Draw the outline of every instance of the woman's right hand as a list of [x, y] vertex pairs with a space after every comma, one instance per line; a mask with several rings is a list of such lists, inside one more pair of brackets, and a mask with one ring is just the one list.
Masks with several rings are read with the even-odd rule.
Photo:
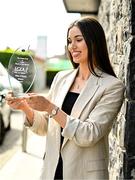
[[23, 98], [14, 97], [12, 92], [9, 92], [6, 96], [6, 98], [5, 98], [7, 102], [7, 103], [12, 109], [25, 111], [26, 107], [27, 109], [29, 105], [28, 105], [27, 101]]
[[25, 113], [28, 120], [31, 126], [33, 124], [34, 112], [32, 108], [30, 107], [25, 98], [21, 97], [23, 98], [14, 97], [12, 92], [9, 92], [6, 97], [5, 99], [6, 99], [8, 105], [13, 109], [17, 110], [21, 110]]

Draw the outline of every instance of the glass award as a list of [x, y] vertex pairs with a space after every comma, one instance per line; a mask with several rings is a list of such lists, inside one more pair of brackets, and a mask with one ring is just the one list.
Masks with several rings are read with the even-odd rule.
[[[32, 54], [28, 47], [28, 49], [27, 50], [23, 48], [18, 48], [12, 55], [9, 61], [8, 67], [8, 71], [9, 83], [14, 96], [17, 97], [24, 96], [31, 89], [35, 79], [36, 73], [36, 67], [33, 58], [31, 54]], [[15, 83], [19, 83], [21, 84], [23, 88], [23, 92], [19, 92], [19, 90], [15, 87]]]

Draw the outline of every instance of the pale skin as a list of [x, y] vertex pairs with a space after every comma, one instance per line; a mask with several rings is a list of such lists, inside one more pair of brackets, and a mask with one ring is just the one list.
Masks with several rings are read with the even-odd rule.
[[[90, 75], [90, 70], [89, 70], [87, 61], [88, 55], [88, 49], [84, 39], [81, 32], [78, 27], [74, 26], [69, 30], [68, 37], [68, 49], [72, 56], [74, 62], [79, 64], [79, 70], [77, 75], [70, 89], [70, 91], [80, 93], [83, 88], [84, 87], [86, 82]], [[54, 110], [55, 105], [44, 97], [44, 96], [33, 93], [29, 93], [26, 97], [20, 98], [15, 98], [11, 92], [7, 95], [6, 99], [9, 106], [14, 109], [22, 110], [26, 115], [30, 124], [32, 125], [33, 123], [34, 112], [33, 110], [45, 111], [49, 113], [50, 114], [52, 110], [53, 108]], [[62, 128], [64, 128], [66, 124], [67, 114], [63, 111], [59, 109], [58, 113], [52, 118], [59, 123]], [[79, 87], [78, 89], [78, 85], [79, 83]]]

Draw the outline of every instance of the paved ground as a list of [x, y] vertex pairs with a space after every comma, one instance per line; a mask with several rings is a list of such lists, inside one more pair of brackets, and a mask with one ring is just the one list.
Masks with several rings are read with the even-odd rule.
[[23, 125], [24, 119], [23, 114], [18, 112], [19, 113], [14, 113], [12, 114], [11, 125], [11, 129], [6, 135], [4, 142], [2, 146], [0, 146], [0, 180], [38, 180], [41, 172], [42, 162], [42, 158], [44, 154], [45, 148], [45, 137], [43, 137], [36, 135], [29, 130], [28, 131], [27, 136], [28, 134], [28, 139], [26, 147], [27, 152], [26, 153], [22, 152], [22, 137]]
[[3, 143], [0, 147], [0, 169], [4, 166], [7, 161], [15, 154], [17, 150], [21, 149], [22, 140], [21, 136], [22, 137], [23, 121], [23, 117], [22, 113], [18, 112], [14, 113], [12, 113], [11, 118], [11, 130], [7, 132]]
[[8, 162], [1, 170], [0, 173], [0, 180], [39, 180], [41, 170], [42, 160], [40, 158], [32, 156], [28, 154], [24, 153], [18, 151]]

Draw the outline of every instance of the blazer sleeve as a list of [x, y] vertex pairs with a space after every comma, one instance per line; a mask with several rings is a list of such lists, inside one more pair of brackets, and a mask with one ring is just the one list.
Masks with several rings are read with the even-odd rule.
[[[24, 126], [27, 126], [35, 133], [42, 136], [45, 135], [46, 135], [48, 128], [48, 126], [49, 116], [47, 112], [43, 112], [34, 110], [34, 121], [32, 126], [30, 126], [30, 125], [27, 119], [26, 119], [24, 124], [26, 125]], [[51, 101], [53, 94], [55, 91], [54, 92], [55, 86], [57, 79], [59, 73], [57, 73], [53, 80], [53, 81], [50, 88], [49, 92], [46, 96], [46, 98], [50, 100]]]
[[113, 81], [105, 91], [102, 97], [95, 107], [89, 114], [88, 118], [83, 121], [80, 120], [70, 116], [67, 117], [67, 120], [65, 128], [63, 130], [62, 135], [67, 138], [74, 141], [78, 146], [85, 147], [92, 146], [96, 143], [104, 136], [108, 134], [117, 115], [120, 110], [124, 97], [124, 85], [119, 81], [115, 81], [114, 83]]

